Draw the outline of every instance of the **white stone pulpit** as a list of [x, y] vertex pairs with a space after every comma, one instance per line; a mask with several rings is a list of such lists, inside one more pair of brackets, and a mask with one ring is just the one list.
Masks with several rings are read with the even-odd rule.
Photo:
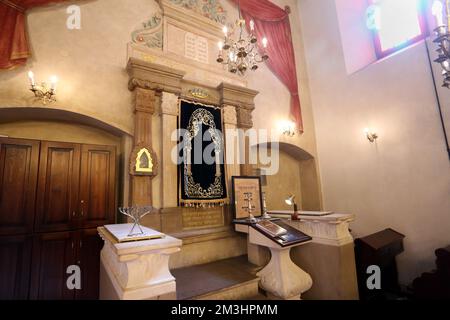
[[176, 282], [169, 269], [169, 259], [171, 255], [180, 251], [183, 241], [167, 235], [160, 239], [156, 239], [132, 242], [118, 243], [110, 233], [103, 227], [99, 227], [98, 231], [105, 243], [101, 253], [100, 280], [100, 300], [165, 300], [176, 299]]
[[307, 291], [312, 287], [313, 281], [310, 275], [294, 264], [290, 257], [290, 249], [310, 242], [308, 241], [291, 245], [291, 246], [282, 247], [277, 243], [252, 227], [247, 225], [243, 225], [235, 224], [236, 231], [248, 234], [248, 242], [255, 245], [269, 248], [271, 255], [270, 261], [257, 275], [260, 279], [260, 287], [266, 291], [271, 299], [295, 300], [299, 300], [302, 294]]

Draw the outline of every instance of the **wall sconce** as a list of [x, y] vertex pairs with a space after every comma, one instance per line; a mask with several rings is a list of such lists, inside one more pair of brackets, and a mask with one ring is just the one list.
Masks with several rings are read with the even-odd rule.
[[378, 134], [372, 131], [368, 128], [367, 127], [364, 131], [367, 138], [371, 143], [373, 143], [379, 138]]
[[34, 94], [36, 98], [40, 99], [44, 105], [48, 103], [50, 103], [56, 101], [55, 97], [56, 91], [56, 85], [58, 81], [58, 79], [55, 75], [50, 78], [50, 88], [47, 83], [43, 82], [42, 81], [41, 85], [36, 85], [36, 83], [34, 77], [34, 73], [31, 71], [29, 71], [28, 76], [30, 83], [31, 88], [30, 89]]
[[284, 121], [280, 122], [280, 128], [283, 134], [289, 137], [294, 137], [296, 133], [296, 125], [294, 122], [286, 120], [287, 121]]

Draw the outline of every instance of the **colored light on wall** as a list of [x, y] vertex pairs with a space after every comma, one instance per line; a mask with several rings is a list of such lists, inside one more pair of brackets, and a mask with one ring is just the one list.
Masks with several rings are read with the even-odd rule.
[[426, 33], [422, 20], [421, 4], [422, 0], [372, 0], [372, 4], [367, 11], [367, 24], [370, 29], [374, 30], [375, 38], [375, 44], [377, 48], [377, 55], [380, 57], [384, 56], [404, 47], [418, 40]]

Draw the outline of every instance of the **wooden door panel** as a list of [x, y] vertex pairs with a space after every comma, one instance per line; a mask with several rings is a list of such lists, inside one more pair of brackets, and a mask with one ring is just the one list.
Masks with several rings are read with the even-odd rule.
[[104, 243], [98, 234], [97, 229], [86, 229], [80, 232], [79, 252], [78, 256], [81, 270], [81, 277], [82, 281], [81, 286], [81, 290], [76, 290], [76, 299], [87, 300], [97, 300], [99, 297], [99, 284], [100, 262], [100, 252]]
[[24, 234], [32, 231], [33, 227], [35, 206], [35, 199], [38, 169], [39, 153], [40, 141], [18, 139], [0, 138], [0, 235], [15, 234]]
[[32, 273], [32, 278], [30, 294], [31, 299], [44, 300], [73, 300], [75, 292], [67, 288], [67, 279], [69, 275], [66, 273], [69, 266], [76, 264], [76, 237], [74, 232], [53, 232], [55, 233], [40, 234], [35, 236], [33, 248]]
[[80, 178], [80, 208], [83, 219], [83, 228], [90, 228], [109, 223], [114, 223], [115, 211], [115, 183], [116, 161], [116, 154], [115, 147], [107, 146], [103, 146], [83, 145], [82, 148]]
[[32, 238], [29, 236], [2, 236], [0, 239], [0, 300], [8, 300], [17, 299], [21, 300], [28, 299], [30, 278], [30, 268], [31, 258]]
[[36, 230], [43, 232], [69, 230], [74, 227], [72, 221], [77, 214], [78, 210], [77, 204], [78, 200], [79, 174], [80, 150], [80, 145], [69, 143], [47, 142], [42, 142], [38, 185], [36, 225]]

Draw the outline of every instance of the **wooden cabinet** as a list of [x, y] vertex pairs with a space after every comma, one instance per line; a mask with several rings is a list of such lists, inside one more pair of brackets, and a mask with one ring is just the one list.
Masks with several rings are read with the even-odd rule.
[[79, 245], [78, 260], [81, 270], [81, 290], [77, 290], [75, 298], [85, 300], [95, 300], [99, 298], [99, 285], [100, 263], [100, 252], [104, 243], [98, 234], [97, 229], [87, 229], [80, 231], [79, 237]]
[[37, 200], [36, 221], [35, 230], [39, 232], [60, 231], [73, 229], [74, 227], [72, 220], [76, 218], [78, 207], [79, 174], [80, 166], [80, 145], [76, 144], [55, 142], [42, 142], [41, 144]]
[[[104, 242], [99, 237], [96, 229], [89, 229], [69, 232], [56, 232], [40, 234], [35, 236], [33, 246], [33, 269], [31, 283], [30, 298], [40, 300], [65, 300], [80, 299], [87, 300], [98, 299], [99, 291], [100, 252]], [[80, 267], [81, 275], [81, 290], [70, 290], [67, 285], [67, 280], [72, 274], [67, 272], [69, 266], [76, 265]]]
[[[97, 233], [96, 226], [114, 223], [116, 208], [116, 152], [115, 147], [88, 145], [69, 143], [0, 138], [0, 299], [98, 299], [100, 252], [103, 243]], [[67, 269], [71, 265], [80, 265], [82, 290], [68, 290], [66, 282], [68, 278]]]
[[115, 171], [116, 161], [115, 148], [106, 146], [82, 145], [81, 159], [80, 182], [80, 207], [79, 211], [81, 216], [83, 228], [90, 228], [114, 222], [115, 210]]
[[30, 299], [49, 300], [69, 300], [74, 298], [74, 291], [68, 289], [66, 284], [67, 278], [67, 267], [76, 263], [75, 232], [54, 232], [35, 235], [33, 243], [33, 265], [30, 295]]
[[37, 180], [40, 142], [38, 141], [16, 139], [0, 138], [0, 235], [29, 233], [33, 231], [36, 187]]
[[21, 236], [4, 236], [0, 237], [0, 300], [11, 299], [18, 299], [22, 300], [28, 298], [30, 275], [32, 241], [31, 236], [19, 235]]

